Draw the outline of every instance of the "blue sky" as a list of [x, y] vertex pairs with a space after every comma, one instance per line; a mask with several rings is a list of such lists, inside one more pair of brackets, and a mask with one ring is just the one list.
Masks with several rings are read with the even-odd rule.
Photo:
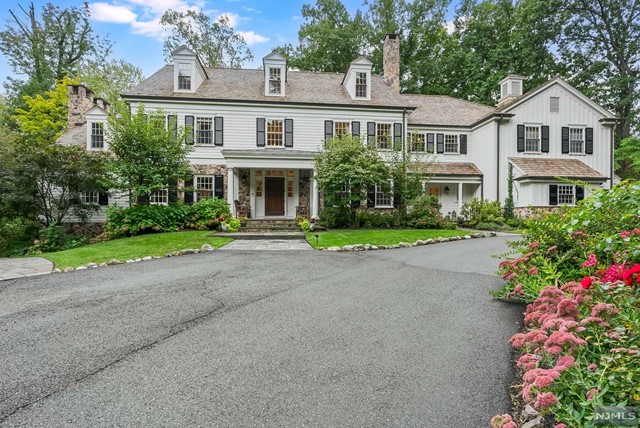
[[[142, 68], [145, 76], [149, 76], [164, 64], [162, 49], [162, 32], [157, 20], [166, 9], [183, 10], [194, 8], [203, 11], [214, 17], [223, 14], [228, 16], [235, 30], [243, 34], [255, 56], [254, 62], [244, 66], [250, 68], [260, 66], [261, 58], [270, 52], [274, 47], [287, 42], [296, 43], [298, 29], [302, 21], [300, 15], [301, 8], [304, 3], [316, 3], [312, 0], [302, 1], [271, 0], [98, 0], [89, 0], [92, 16], [92, 27], [98, 35], [108, 35], [115, 44], [112, 57], [126, 60]], [[9, 10], [19, 11], [19, 5], [27, 6], [30, 0], [2, 0], [0, 7], [0, 18], [3, 28], [10, 17]], [[0, 81], [4, 82], [11, 71], [4, 56], [0, 56]], [[49, 0], [60, 7], [82, 6], [82, 0]], [[342, 0], [351, 12], [362, 6], [362, 0]], [[47, 1], [33, 0], [37, 11]]]

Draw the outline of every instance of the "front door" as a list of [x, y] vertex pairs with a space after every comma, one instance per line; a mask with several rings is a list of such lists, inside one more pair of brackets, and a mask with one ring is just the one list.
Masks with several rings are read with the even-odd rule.
[[265, 193], [266, 197], [265, 212], [266, 216], [284, 216], [284, 177], [265, 177]]

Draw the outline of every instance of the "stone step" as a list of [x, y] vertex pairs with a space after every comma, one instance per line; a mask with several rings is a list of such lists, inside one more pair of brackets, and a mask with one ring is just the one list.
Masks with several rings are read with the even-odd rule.
[[244, 232], [230, 233], [220, 232], [211, 236], [220, 237], [227, 237], [239, 240], [304, 240], [306, 235], [302, 232], [282, 232], [270, 231], [264, 232], [257, 231], [253, 232]]

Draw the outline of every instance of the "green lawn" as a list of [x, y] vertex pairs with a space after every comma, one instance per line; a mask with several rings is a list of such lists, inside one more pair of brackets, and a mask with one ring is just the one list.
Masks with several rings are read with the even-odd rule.
[[465, 236], [467, 232], [452, 230], [410, 229], [360, 229], [354, 230], [342, 229], [322, 232], [308, 232], [306, 235], [307, 240], [315, 249], [316, 245], [315, 233], [319, 235], [318, 246], [326, 248], [333, 246], [340, 246], [358, 244], [385, 245], [393, 245], [403, 242], [414, 242], [420, 239], [424, 240], [432, 238], [458, 236]]
[[115, 258], [123, 262], [128, 259], [141, 258], [147, 256], [162, 256], [168, 253], [185, 249], [198, 249], [204, 244], [210, 244], [213, 248], [218, 248], [230, 242], [233, 239], [225, 238], [211, 237], [212, 231], [199, 231], [175, 232], [144, 235], [134, 237], [117, 239], [88, 245], [73, 249], [50, 253], [46, 253], [39, 256], [52, 261], [57, 268], [76, 267], [92, 262], [99, 264]]

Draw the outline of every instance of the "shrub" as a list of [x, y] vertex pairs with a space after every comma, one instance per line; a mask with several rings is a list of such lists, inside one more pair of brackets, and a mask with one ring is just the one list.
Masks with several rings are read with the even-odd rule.
[[328, 207], [323, 209], [320, 213], [320, 217], [319, 221], [321, 225], [329, 229], [340, 228], [348, 228], [351, 224], [351, 209], [348, 207]]
[[358, 212], [358, 222], [360, 227], [369, 228], [387, 228], [398, 227], [400, 224], [400, 217], [398, 211], [384, 212], [370, 210]]
[[18, 218], [9, 219], [0, 219], [0, 256], [5, 256], [22, 255], [26, 253], [38, 233], [38, 225], [35, 221]]
[[408, 212], [402, 220], [402, 224], [407, 227], [423, 229], [450, 229], [456, 227], [452, 223], [445, 220], [440, 211], [441, 205], [437, 197], [431, 196], [419, 196], [411, 201], [410, 208]]
[[481, 223], [494, 223], [503, 224], [505, 220], [501, 215], [501, 209], [499, 201], [490, 201], [478, 198], [476, 198], [468, 202], [464, 203], [461, 212], [461, 216], [466, 224], [473, 227]]
[[87, 244], [90, 240], [86, 237], [81, 235], [67, 235], [68, 231], [67, 228], [55, 223], [48, 226], [41, 228], [38, 233], [38, 239], [33, 241], [33, 245], [29, 247], [28, 252], [30, 254], [38, 254], [59, 251], [67, 249], [76, 248]]
[[222, 223], [226, 229], [227, 233], [228, 232], [234, 233], [239, 231], [241, 224], [240, 220], [232, 217], [223, 221], [223, 223]]

